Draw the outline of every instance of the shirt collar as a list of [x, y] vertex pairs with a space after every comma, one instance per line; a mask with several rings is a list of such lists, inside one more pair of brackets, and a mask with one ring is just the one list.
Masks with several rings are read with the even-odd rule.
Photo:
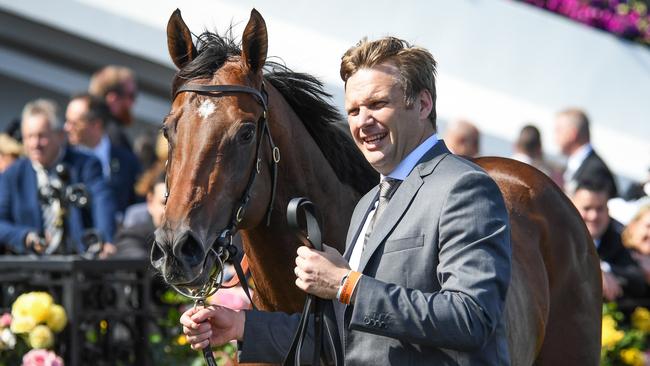
[[593, 149], [590, 143], [588, 143], [583, 145], [579, 148], [568, 158], [567, 165], [567, 171], [575, 173]]
[[104, 134], [101, 139], [98, 145], [92, 149], [93, 153], [100, 161], [102, 165], [103, 171], [104, 176], [110, 176], [110, 140], [108, 136]]
[[[425, 140], [405, 157], [392, 172], [387, 175], [389, 177], [404, 181], [420, 160], [429, 150], [435, 146], [438, 141], [437, 134], [433, 134]], [[381, 175], [381, 179], [384, 179], [386, 176]]]
[[65, 149], [66, 149], [65, 145], [61, 146], [60, 147], [56, 158], [49, 167], [45, 167], [43, 166], [38, 162], [30, 159], [30, 161], [34, 170], [37, 171], [42, 170], [48, 172], [51, 170], [58, 164], [62, 161], [65, 154]]

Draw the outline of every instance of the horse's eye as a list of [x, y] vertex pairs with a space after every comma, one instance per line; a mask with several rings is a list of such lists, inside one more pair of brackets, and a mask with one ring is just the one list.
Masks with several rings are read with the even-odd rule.
[[239, 134], [238, 138], [241, 143], [248, 143], [253, 140], [253, 139], [255, 135], [255, 128], [252, 126], [247, 126], [243, 128], [242, 128]]
[[162, 126], [162, 132], [165, 139], [169, 140], [168, 131], [168, 127], [166, 126]]

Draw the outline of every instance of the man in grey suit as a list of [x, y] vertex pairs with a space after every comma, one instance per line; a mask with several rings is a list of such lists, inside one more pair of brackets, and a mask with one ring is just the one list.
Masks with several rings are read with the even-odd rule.
[[[382, 176], [382, 182], [360, 200], [352, 217], [344, 256], [328, 246], [321, 252], [300, 246], [296, 260], [296, 285], [304, 291], [338, 303], [337, 320], [345, 347], [345, 365], [509, 365], [505, 320], [503, 314], [511, 270], [510, 230], [504, 201], [495, 182], [477, 166], [452, 154], [436, 135], [435, 88], [435, 61], [428, 51], [391, 37], [374, 41], [363, 40], [343, 56], [340, 73], [345, 83], [345, 105], [353, 139], [366, 158]], [[181, 319], [187, 338], [195, 349], [236, 339], [242, 342], [240, 362], [281, 362], [297, 324], [297, 315], [251, 311], [235, 312], [221, 307], [211, 306], [203, 309], [188, 310]]]

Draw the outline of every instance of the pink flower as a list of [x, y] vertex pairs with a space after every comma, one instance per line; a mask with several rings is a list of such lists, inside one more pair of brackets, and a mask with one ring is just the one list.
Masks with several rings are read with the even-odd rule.
[[23, 361], [22, 366], [63, 366], [64, 364], [62, 359], [53, 352], [43, 349], [33, 349], [23, 356]]
[[221, 305], [235, 310], [248, 309], [250, 308], [250, 303], [243, 291], [243, 289], [239, 286], [233, 288], [227, 289], [221, 289], [214, 295], [210, 298], [209, 303]]
[[7, 327], [11, 325], [12, 318], [10, 313], [4, 313], [0, 318], [0, 327], [5, 328], [3, 327]]

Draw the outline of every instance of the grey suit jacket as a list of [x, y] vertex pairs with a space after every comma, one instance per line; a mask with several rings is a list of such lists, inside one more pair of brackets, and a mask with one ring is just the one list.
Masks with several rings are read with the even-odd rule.
[[[494, 181], [476, 165], [449, 153], [441, 140], [425, 155], [397, 190], [382, 215], [377, 221], [361, 258], [359, 270], [363, 275], [357, 286], [354, 306], [340, 307], [339, 325], [345, 349], [345, 365], [509, 365], [505, 323], [503, 313], [511, 269], [510, 233], [508, 215], [500, 192]], [[241, 362], [259, 361], [276, 363], [282, 359], [297, 323], [297, 317], [279, 313], [247, 312]], [[352, 217], [345, 254], [348, 259], [367, 215], [377, 196], [377, 187], [360, 199]]]

